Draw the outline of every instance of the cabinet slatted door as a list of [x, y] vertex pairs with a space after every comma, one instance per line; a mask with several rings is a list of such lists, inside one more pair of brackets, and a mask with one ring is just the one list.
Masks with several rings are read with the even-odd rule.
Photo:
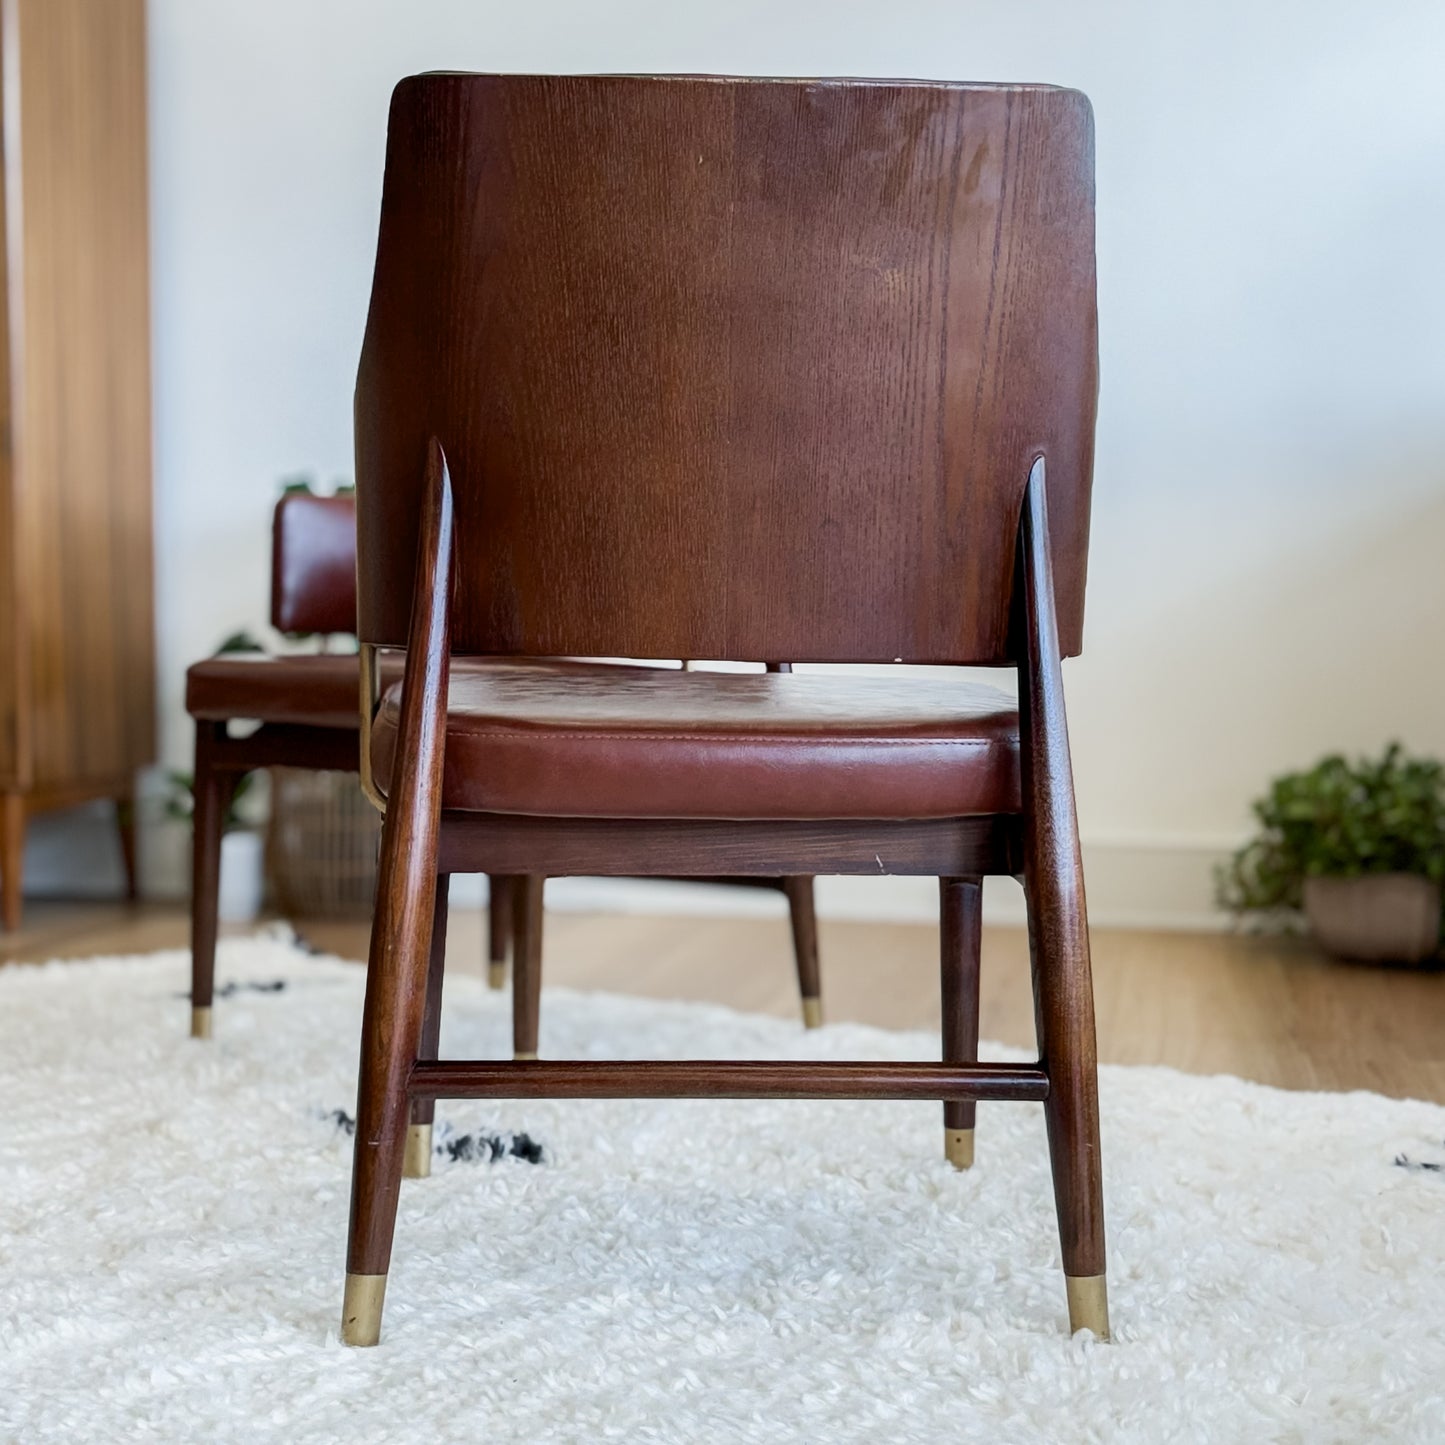
[[136, 886], [132, 794], [136, 770], [153, 760], [155, 744], [145, 46], [145, 0], [0, 0], [3, 94], [3, 286], [0, 290], [0, 793], [0, 914], [7, 929], [20, 924], [23, 844], [27, 819], [37, 812], [104, 798], [115, 800], [129, 887]]

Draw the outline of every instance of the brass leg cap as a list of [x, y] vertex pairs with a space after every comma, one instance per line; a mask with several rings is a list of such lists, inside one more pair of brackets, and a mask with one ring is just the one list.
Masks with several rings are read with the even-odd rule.
[[493, 990], [503, 990], [506, 984], [507, 966], [505, 962], [499, 961], [490, 961], [488, 969], [488, 985]]
[[431, 1174], [433, 1125], [429, 1124], [410, 1124], [407, 1131], [404, 1153], [403, 1177], [411, 1179], [426, 1178]]
[[192, 1008], [190, 1033], [192, 1038], [209, 1040], [212, 1036], [212, 1006], [207, 1006]]
[[535, 1061], [539, 1058], [536, 1051], [514, 1051], [514, 1061]]
[[802, 1011], [805, 1028], [814, 1029], [821, 1027], [823, 1022], [821, 997], [802, 997]]
[[1106, 1277], [1101, 1275], [1082, 1277], [1066, 1277], [1066, 1284], [1071, 1335], [1086, 1328], [1102, 1341], [1108, 1341], [1110, 1337]]
[[370, 1275], [348, 1273], [346, 1277], [341, 1325], [341, 1342], [349, 1346], [366, 1347], [377, 1345], [379, 1341], [382, 1315], [387, 1279], [385, 1274]]
[[948, 1161], [956, 1170], [963, 1170], [971, 1168], [974, 1162], [974, 1129], [951, 1129], [945, 1128], [945, 1154]]

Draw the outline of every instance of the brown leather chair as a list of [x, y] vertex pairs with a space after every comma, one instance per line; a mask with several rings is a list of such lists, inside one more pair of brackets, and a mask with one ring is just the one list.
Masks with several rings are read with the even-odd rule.
[[[186, 703], [196, 723], [192, 923], [192, 1035], [205, 1038], [211, 1035], [221, 827], [237, 779], [256, 767], [281, 766], [355, 771], [359, 764], [359, 663], [355, 654], [313, 654], [260, 658], [229, 654], [206, 659], [188, 670]], [[319, 497], [300, 492], [283, 495], [274, 512], [271, 625], [285, 633], [352, 634], [356, 626], [356, 518], [353, 497]], [[812, 880], [804, 877], [717, 880], [782, 889], [788, 899], [805, 1024], [812, 1028], [822, 1021]], [[539, 910], [542, 880], [490, 879], [489, 980], [493, 988], [503, 987], [516, 909], [524, 908], [533, 889]], [[513, 1043], [517, 1057], [535, 1056], [540, 1004], [541, 913], [518, 954]], [[429, 1140], [419, 1130], [409, 1168], [421, 1172], [429, 1160]], [[246, 720], [263, 724], [249, 735], [231, 737], [229, 723]], [[400, 658], [384, 659], [383, 675], [389, 683], [401, 680]]]
[[[355, 394], [362, 667], [380, 704], [364, 735], [363, 784], [386, 810], [365, 1006], [342, 1338], [356, 1345], [378, 1340], [410, 1121], [437, 1097], [787, 1096], [943, 1099], [946, 1149], [957, 1164], [976, 1100], [1041, 1100], [1047, 1120], [1071, 1326], [1107, 1330], [1092, 987], [1060, 662], [1081, 647], [1096, 378], [1092, 117], [1083, 95], [1050, 87], [711, 78], [482, 76], [446, 73], [403, 80], [392, 99], [375, 278]], [[926, 874], [942, 879], [943, 1062], [597, 1062], [438, 1060], [445, 878], [455, 870], [510, 874]], [[988, 873], [1022, 875], [1028, 907], [1041, 1057], [1028, 1065], [976, 1060], [980, 882]], [[1021, 700], [958, 680], [592, 668], [576, 679], [540, 658], [570, 655], [988, 664], [1016, 668]], [[405, 687], [374, 678], [377, 649], [406, 648]], [[452, 655], [508, 657], [480, 674], [452, 668]]]

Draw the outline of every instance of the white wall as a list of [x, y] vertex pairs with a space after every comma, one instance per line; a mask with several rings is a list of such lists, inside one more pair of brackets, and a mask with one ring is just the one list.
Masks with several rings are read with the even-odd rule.
[[[1045, 80], [1083, 87], [1096, 105], [1102, 372], [1087, 648], [1068, 676], [1080, 805], [1097, 912], [1188, 915], [1206, 907], [1208, 861], [1245, 827], [1247, 802], [1270, 773], [1332, 748], [1370, 749], [1397, 735], [1414, 747], [1444, 753], [1445, 503], [1445, 110], [1445, 7], [1433, 0], [1170, 3], [989, 0], [589, 4], [582, 0], [151, 0], [158, 592], [165, 756], [183, 763], [191, 735], [181, 708], [183, 667], [240, 622], [264, 622], [266, 532], [278, 476], [302, 467], [337, 475], [350, 471], [350, 395], [370, 279], [388, 94], [397, 77], [423, 69], [703, 71]], [[152, 854], [158, 878], [174, 877], [175, 850]]]

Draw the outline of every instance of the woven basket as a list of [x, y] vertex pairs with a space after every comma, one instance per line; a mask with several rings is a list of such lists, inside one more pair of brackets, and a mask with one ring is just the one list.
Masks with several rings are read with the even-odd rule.
[[287, 918], [369, 918], [374, 894], [381, 819], [362, 794], [356, 774], [275, 767], [271, 771], [271, 801], [267, 848], [267, 868], [278, 910]]

